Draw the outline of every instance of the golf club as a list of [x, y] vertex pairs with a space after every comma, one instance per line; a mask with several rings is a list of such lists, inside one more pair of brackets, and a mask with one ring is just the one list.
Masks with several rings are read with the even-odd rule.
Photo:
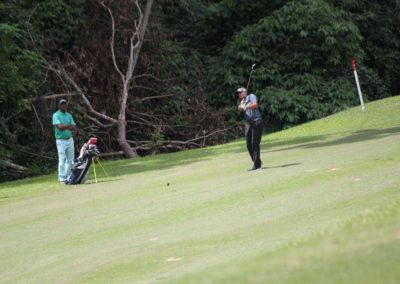
[[253, 70], [256, 65], [257, 64], [253, 64], [251, 68], [251, 70], [247, 85], [246, 89], [248, 90], [251, 78]]

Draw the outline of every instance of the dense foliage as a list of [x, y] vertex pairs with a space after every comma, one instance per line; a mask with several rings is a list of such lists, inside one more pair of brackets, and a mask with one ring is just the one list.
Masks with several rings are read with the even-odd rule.
[[[354, 56], [358, 62], [360, 79], [366, 100], [373, 100], [400, 94], [400, 3], [395, 0], [378, 1], [354, 0], [275, 0], [271, 1], [251, 0], [181, 0], [173, 1], [161, 0], [153, 6], [145, 38], [129, 95], [127, 111], [127, 139], [139, 154], [173, 151], [225, 142], [240, 135], [240, 115], [235, 111], [237, 100], [232, 92], [239, 86], [246, 86], [252, 64], [256, 63], [249, 89], [258, 95], [268, 131], [277, 130], [331, 114], [358, 103], [350, 62]], [[0, 2], [0, 181], [37, 173], [54, 168], [57, 161], [50, 119], [59, 98], [55, 94], [66, 94], [70, 102], [70, 109], [80, 126], [76, 134], [77, 147], [90, 136], [95, 135], [100, 138], [102, 151], [111, 152], [120, 151], [115, 127], [96, 121], [90, 116], [73, 86], [48, 69], [49, 66], [61, 66], [84, 92], [95, 109], [110, 116], [118, 115], [120, 79], [114, 67], [110, 51], [111, 24], [108, 13], [97, 0], [45, 1], [8, 0]], [[123, 65], [127, 48], [126, 39], [137, 11], [130, 0], [114, 0], [113, 2], [117, 27], [116, 52], [118, 63]], [[140, 1], [143, 8], [146, 1]]]

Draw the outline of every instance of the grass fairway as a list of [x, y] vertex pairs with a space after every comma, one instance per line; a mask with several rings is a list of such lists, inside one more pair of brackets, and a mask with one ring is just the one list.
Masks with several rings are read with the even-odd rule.
[[243, 140], [220, 146], [172, 154], [104, 163], [110, 177], [101, 178], [98, 184], [90, 183], [79, 186], [62, 186], [57, 184], [55, 175], [24, 180], [0, 185], [0, 283], [273, 283], [400, 283], [400, 96], [367, 104], [367, 113], [361, 113], [358, 107], [321, 120], [263, 137], [262, 148], [263, 171], [247, 172], [251, 166]]

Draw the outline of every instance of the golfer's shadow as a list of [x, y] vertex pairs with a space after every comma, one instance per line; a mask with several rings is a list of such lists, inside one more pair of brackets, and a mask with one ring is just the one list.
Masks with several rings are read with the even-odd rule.
[[267, 169], [282, 168], [284, 168], [294, 166], [300, 165], [302, 163], [289, 163], [291, 164], [287, 164], [276, 166], [267, 167], [263, 167], [261, 168], [262, 170]]

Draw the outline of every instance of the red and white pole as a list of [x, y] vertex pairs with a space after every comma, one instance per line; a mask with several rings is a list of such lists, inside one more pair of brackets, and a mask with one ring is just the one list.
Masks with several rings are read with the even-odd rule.
[[354, 74], [355, 79], [357, 87], [357, 89], [361, 105], [361, 109], [364, 113], [365, 110], [365, 106], [364, 103], [360, 86], [358, 78], [357, 70], [356, 61], [355, 59], [352, 59], [352, 67]]

